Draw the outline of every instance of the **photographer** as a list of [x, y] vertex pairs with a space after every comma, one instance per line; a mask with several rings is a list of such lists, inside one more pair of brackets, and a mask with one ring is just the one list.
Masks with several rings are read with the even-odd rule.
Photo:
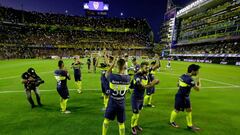
[[31, 105], [32, 109], [33, 108], [37, 106], [35, 105], [33, 100], [31, 96], [31, 91], [33, 90], [36, 96], [37, 101], [39, 106], [41, 107], [42, 105], [40, 99], [40, 95], [38, 90], [38, 86], [43, 83], [45, 82], [38, 76], [33, 68], [29, 68], [26, 72], [22, 74], [22, 82], [24, 85], [25, 90], [27, 97], [28, 100]]

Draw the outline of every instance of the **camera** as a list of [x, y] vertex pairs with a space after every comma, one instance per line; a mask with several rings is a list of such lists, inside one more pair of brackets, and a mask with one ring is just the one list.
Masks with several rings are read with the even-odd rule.
[[35, 85], [37, 87], [45, 82], [43, 81], [45, 80], [43, 80], [39, 78], [37, 80], [36, 78]]

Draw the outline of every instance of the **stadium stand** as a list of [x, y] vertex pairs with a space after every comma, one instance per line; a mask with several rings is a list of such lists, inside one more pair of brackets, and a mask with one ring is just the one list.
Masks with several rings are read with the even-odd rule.
[[143, 55], [150, 47], [150, 35], [151, 30], [146, 20], [145, 19], [129, 18], [96, 18], [76, 16], [72, 16], [61, 14], [40, 13], [36, 12], [30, 12], [3, 7], [0, 7], [0, 38], [1, 54], [0, 58], [24, 58], [47, 57], [52, 55], [69, 56], [76, 54], [83, 55], [85, 50], [100, 50], [104, 48], [107, 48], [115, 51], [123, 49], [129, 52], [130, 55]]
[[234, 64], [240, 61], [240, 13], [239, 15], [240, 7], [240, 0], [217, 0], [201, 1], [199, 0], [183, 8], [177, 12], [176, 21], [176, 31], [175, 36], [177, 40], [171, 46], [171, 55], [177, 59], [184, 60], [189, 59], [187, 60], [195, 61], [198, 59], [210, 61], [212, 61], [215, 63], [220, 63], [225, 60], [227, 64]]

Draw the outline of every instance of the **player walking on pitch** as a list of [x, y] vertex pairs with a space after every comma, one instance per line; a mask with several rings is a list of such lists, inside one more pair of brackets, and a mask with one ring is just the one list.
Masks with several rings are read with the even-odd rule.
[[76, 83], [78, 93], [82, 93], [82, 82], [81, 69], [81, 65], [82, 65], [84, 64], [80, 62], [79, 56], [75, 56], [74, 59], [74, 63], [72, 63], [71, 68], [73, 68], [74, 72], [75, 83]]
[[142, 62], [141, 64], [141, 68], [139, 72], [137, 72], [134, 76], [133, 85], [134, 83], [133, 89], [134, 87], [133, 93], [131, 99], [133, 115], [131, 119], [131, 125], [132, 133], [133, 135], [137, 135], [137, 131], [142, 131], [142, 129], [138, 124], [139, 117], [140, 115], [140, 111], [142, 110], [144, 97], [145, 89], [148, 88], [152, 87], [158, 84], [159, 82], [159, 80], [155, 79], [150, 82], [149, 79], [148, 75], [149, 69], [149, 63], [147, 62]]
[[171, 112], [170, 121], [170, 125], [173, 127], [177, 128], [179, 127], [175, 122], [176, 117], [179, 112], [179, 111], [183, 111], [186, 110], [186, 116], [187, 124], [187, 128], [194, 131], [200, 130], [200, 128], [193, 126], [192, 119], [192, 110], [190, 100], [190, 94], [191, 88], [192, 88], [197, 91], [199, 91], [201, 85], [199, 77], [196, 77], [195, 81], [192, 77], [195, 76], [197, 76], [199, 73], [200, 66], [193, 64], [191, 64], [188, 68], [188, 69], [187, 73], [180, 76], [178, 85], [179, 87], [179, 89], [176, 95], [175, 96], [175, 109]]
[[71, 113], [70, 111], [66, 110], [67, 106], [67, 102], [69, 98], [69, 93], [67, 85], [67, 80], [70, 80], [70, 76], [68, 72], [64, 68], [64, 64], [62, 60], [61, 59], [58, 63], [59, 70], [55, 70], [54, 75], [55, 73], [55, 78], [57, 81], [57, 90], [61, 98], [60, 97], [60, 102], [61, 112], [66, 114]]
[[[151, 62], [151, 64], [148, 75], [149, 79], [150, 83], [151, 82], [156, 79], [155, 78], [156, 71], [160, 66], [160, 59], [157, 55], [156, 59], [158, 60]], [[149, 107], [155, 107], [152, 103], [152, 99], [155, 92], [155, 86], [152, 87], [148, 88], [147, 88], [145, 97], [144, 98], [144, 106]]]

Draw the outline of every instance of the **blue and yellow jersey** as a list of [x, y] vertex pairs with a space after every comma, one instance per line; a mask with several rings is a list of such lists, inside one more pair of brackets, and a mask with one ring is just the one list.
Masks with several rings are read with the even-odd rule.
[[57, 87], [60, 88], [67, 88], [67, 79], [70, 80], [70, 77], [68, 72], [64, 70], [58, 69], [60, 70], [55, 70], [54, 74], [55, 78], [57, 81]]
[[135, 68], [133, 67], [129, 67], [128, 70], [128, 75], [130, 75], [132, 77], [135, 73]]
[[134, 65], [128, 68], [128, 73], [129, 75], [133, 75], [137, 73], [140, 69], [140, 65], [139, 64], [135, 64], [137, 65]]
[[102, 75], [105, 75], [106, 71], [108, 70], [110, 66], [104, 63], [101, 63], [100, 66], [100, 68]]
[[[108, 71], [110, 67], [110, 65], [103, 63], [100, 64], [100, 68], [102, 75], [106, 76], [105, 75], [106, 71]], [[111, 70], [114, 71], [114, 69]]]
[[110, 73], [108, 77], [110, 90], [110, 95], [111, 95], [110, 97], [117, 100], [123, 100], [125, 96], [126, 92], [129, 88], [130, 82], [130, 76], [128, 75], [124, 75], [114, 74]]
[[81, 68], [80, 70], [81, 66], [81, 63], [79, 62], [74, 62], [73, 64], [72, 62], [72, 67], [74, 71], [74, 74], [80, 75], [81, 73]]
[[156, 73], [156, 72], [157, 71], [153, 70], [152, 66], [149, 70], [149, 75], [148, 73], [149, 81], [151, 82], [156, 78], [154, 77]]
[[144, 89], [143, 85], [147, 85], [149, 83], [149, 79], [148, 76], [144, 75], [144, 74], [140, 72], [136, 74], [135, 74], [133, 82], [134, 84], [134, 89], [133, 93], [134, 97], [138, 99], [142, 99], [144, 98], [145, 88]]
[[195, 81], [193, 80], [191, 76], [184, 74], [181, 76], [180, 76], [178, 84], [179, 85], [179, 89], [177, 94], [184, 96], [189, 96], [191, 89], [191, 88], [195, 86]]
[[140, 69], [141, 68], [139, 64], [136, 64], [135, 67], [135, 73], [137, 73]]

